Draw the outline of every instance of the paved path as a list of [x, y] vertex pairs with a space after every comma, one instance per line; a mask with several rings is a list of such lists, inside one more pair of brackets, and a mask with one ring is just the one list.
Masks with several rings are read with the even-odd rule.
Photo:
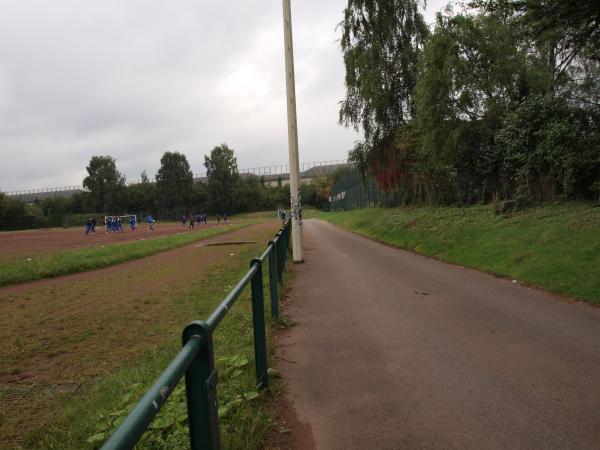
[[300, 421], [309, 425], [318, 449], [403, 449], [407, 448], [472, 449], [600, 449], [600, 309], [581, 304], [569, 303], [542, 292], [471, 270], [451, 265], [373, 242], [321, 221], [309, 220], [304, 225], [306, 264], [299, 265], [287, 313], [300, 324], [280, 338], [279, 367], [288, 385], [288, 397]]

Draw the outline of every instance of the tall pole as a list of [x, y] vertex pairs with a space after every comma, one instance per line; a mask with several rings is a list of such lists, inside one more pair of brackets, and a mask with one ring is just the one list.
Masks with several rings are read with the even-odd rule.
[[290, 0], [283, 0], [285, 51], [286, 84], [287, 98], [289, 162], [290, 192], [290, 205], [292, 225], [292, 238], [293, 260], [296, 263], [303, 262], [301, 203], [299, 185], [299, 167], [298, 144], [294, 65], [292, 28]]

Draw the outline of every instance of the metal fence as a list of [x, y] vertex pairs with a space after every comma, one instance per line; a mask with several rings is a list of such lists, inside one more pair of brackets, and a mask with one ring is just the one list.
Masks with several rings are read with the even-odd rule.
[[125, 449], [132, 449], [146, 430], [174, 390], [181, 378], [185, 375], [190, 443], [191, 449], [220, 449], [219, 419], [217, 405], [217, 372], [214, 361], [213, 333], [232, 307], [247, 285], [251, 284], [251, 290], [255, 360], [257, 385], [262, 388], [268, 387], [268, 370], [263, 289], [263, 264], [268, 257], [271, 316], [275, 318], [279, 317], [279, 309], [278, 284], [282, 282], [285, 265], [288, 253], [290, 236], [290, 221], [286, 222], [261, 256], [252, 260], [248, 271], [214, 311], [206, 321], [194, 321], [183, 330], [181, 350], [159, 377], [118, 428], [102, 446], [102, 450]]
[[398, 206], [402, 201], [403, 196], [401, 190], [397, 186], [394, 190], [386, 191], [382, 190], [371, 176], [363, 177], [360, 172], [356, 167], [351, 167], [351, 169], [344, 173], [332, 188], [329, 199], [330, 203], [331, 211], [342, 211], [368, 207], [389, 206]]

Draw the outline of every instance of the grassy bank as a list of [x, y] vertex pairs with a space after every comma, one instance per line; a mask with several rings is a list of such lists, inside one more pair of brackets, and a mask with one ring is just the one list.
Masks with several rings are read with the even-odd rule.
[[[100, 378], [94, 387], [58, 402], [56, 419], [29, 435], [24, 448], [53, 448], [70, 449], [97, 448], [118, 424], [179, 350], [181, 329], [188, 321], [206, 317], [247, 270], [250, 259], [264, 251], [264, 243], [241, 247], [212, 247], [199, 250], [210, 254], [209, 260], [222, 260], [203, 271], [200, 277], [197, 271], [183, 284], [180, 279], [172, 288], [160, 295], [166, 306], [161, 314], [148, 317], [147, 329], [158, 332], [144, 344], [145, 351]], [[255, 382], [251, 303], [248, 287], [215, 332], [215, 354], [219, 375], [218, 397], [223, 448], [240, 449], [263, 448], [265, 439], [273, 425], [269, 413], [269, 393], [256, 391]], [[141, 441], [140, 448], [181, 449], [189, 447], [184, 390], [181, 383]], [[271, 237], [276, 230], [263, 228], [258, 232], [248, 229], [250, 239], [265, 240]], [[113, 348], [107, 355], [119, 354], [119, 350]], [[170, 321], [169, 331], [165, 331], [164, 321]], [[144, 280], [129, 279], [129, 283], [135, 284]], [[198, 258], [192, 255], [190, 261]]]
[[211, 228], [203, 230], [122, 243], [76, 250], [60, 251], [34, 256], [25, 260], [10, 260], [0, 262], [0, 287], [20, 283], [97, 269], [148, 256], [164, 251], [176, 248], [216, 235], [232, 231], [256, 223], [258, 219], [245, 219], [241, 223], [227, 227]]
[[490, 206], [455, 207], [430, 207], [376, 208], [334, 213], [310, 211], [307, 216], [319, 218], [379, 241], [451, 262], [522, 281], [559, 293], [600, 305], [600, 207], [591, 204], [570, 202], [534, 207], [502, 215], [494, 214]]

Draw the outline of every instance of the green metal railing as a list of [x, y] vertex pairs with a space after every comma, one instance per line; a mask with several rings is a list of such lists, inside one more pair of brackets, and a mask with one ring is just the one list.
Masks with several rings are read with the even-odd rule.
[[279, 305], [278, 284], [282, 282], [284, 269], [288, 254], [291, 227], [289, 220], [278, 232], [261, 256], [252, 260], [248, 271], [214, 311], [206, 321], [194, 321], [184, 328], [182, 339], [182, 349], [163, 372], [122, 423], [102, 446], [102, 450], [125, 449], [132, 449], [136, 444], [184, 375], [185, 379], [191, 449], [220, 449], [219, 419], [217, 409], [217, 372], [214, 363], [213, 333], [249, 283], [251, 288], [256, 373], [257, 385], [262, 388], [268, 387], [268, 370], [264, 306], [263, 279], [263, 263], [268, 257], [271, 316], [275, 318], [279, 317]]

